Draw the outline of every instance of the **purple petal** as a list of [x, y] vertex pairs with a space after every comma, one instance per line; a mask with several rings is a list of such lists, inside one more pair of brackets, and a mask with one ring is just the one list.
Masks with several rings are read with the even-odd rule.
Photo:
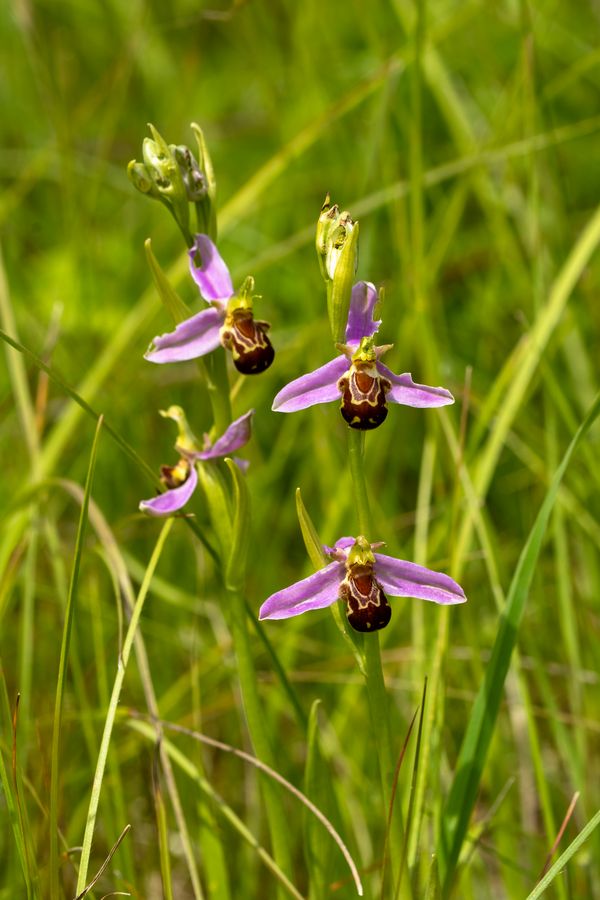
[[356, 537], [344, 536], [337, 540], [334, 545], [336, 549], [346, 550], [353, 546], [356, 541]]
[[263, 604], [259, 612], [259, 619], [282, 619], [294, 616], [309, 610], [318, 609], [334, 604], [338, 596], [340, 583], [344, 577], [345, 572], [343, 564], [337, 561], [331, 563], [316, 573], [270, 596]]
[[433, 387], [415, 383], [408, 372], [398, 376], [381, 363], [377, 361], [377, 368], [381, 375], [389, 379], [392, 383], [392, 388], [386, 396], [386, 401], [419, 408], [439, 407], [454, 403], [454, 397], [449, 391], [441, 387]]
[[299, 377], [285, 386], [276, 396], [273, 402], [272, 410], [282, 412], [293, 412], [316, 404], [330, 402], [340, 398], [340, 392], [337, 387], [337, 381], [348, 369], [350, 364], [345, 356], [340, 356], [310, 373]]
[[207, 450], [187, 455], [193, 458], [204, 460], [213, 459], [230, 455], [248, 442], [251, 435], [251, 418], [255, 410], [251, 410], [233, 422], [226, 430], [222, 436], [218, 438], [214, 445]]
[[336, 541], [333, 547], [327, 545], [323, 545], [323, 550], [328, 557], [342, 561], [346, 559], [348, 554], [345, 551], [355, 544], [355, 537], [342, 537]]
[[139, 505], [140, 510], [154, 516], [167, 516], [181, 509], [188, 501], [192, 495], [197, 485], [198, 477], [196, 469], [192, 466], [188, 477], [182, 485], [176, 488], [168, 490], [149, 500], [142, 500]]
[[202, 311], [179, 324], [173, 332], [163, 334], [155, 338], [145, 355], [145, 359], [155, 363], [167, 363], [192, 359], [206, 354], [217, 348], [220, 343], [220, 330], [224, 320], [224, 314], [219, 309], [212, 307]]
[[362, 281], [353, 286], [345, 336], [346, 343], [360, 342], [361, 338], [370, 336], [377, 332], [382, 320], [373, 321], [373, 311], [378, 298], [378, 294], [373, 284]]
[[[194, 246], [188, 251], [190, 262], [190, 272], [200, 291], [203, 298], [208, 301], [219, 299], [229, 299], [234, 293], [232, 281], [227, 267], [214, 244], [206, 234], [196, 234]], [[195, 257], [198, 252], [201, 258], [201, 264], [198, 268], [195, 263]]]
[[413, 563], [376, 553], [375, 557], [376, 563], [374, 573], [384, 590], [393, 596], [404, 596], [418, 598], [435, 602], [441, 604], [456, 604], [466, 602], [466, 597], [460, 585], [447, 575], [434, 571]]

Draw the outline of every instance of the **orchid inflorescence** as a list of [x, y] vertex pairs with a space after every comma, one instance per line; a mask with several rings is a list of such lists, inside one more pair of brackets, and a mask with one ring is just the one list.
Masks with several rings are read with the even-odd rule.
[[[178, 315], [174, 330], [154, 337], [144, 358], [159, 365], [204, 357], [221, 347], [229, 352], [236, 370], [245, 375], [257, 375], [270, 367], [274, 358], [267, 322], [253, 318], [254, 280], [249, 276], [235, 292], [231, 275], [216, 246], [215, 181], [201, 129], [193, 125], [198, 143], [199, 162], [187, 147], [168, 145], [152, 126], [152, 138], [144, 141], [143, 163], [131, 162], [128, 173], [136, 188], [167, 206], [187, 241], [190, 273], [208, 307], [192, 315]], [[296, 377], [278, 392], [271, 407], [278, 412], [296, 412], [314, 405], [338, 401], [342, 417], [352, 430], [364, 432], [377, 428], [387, 419], [389, 403], [422, 408], [439, 407], [455, 402], [447, 389], [415, 383], [409, 373], [395, 375], [380, 359], [392, 346], [376, 344], [381, 321], [374, 316], [380, 296], [372, 282], [356, 281], [358, 225], [347, 212], [341, 212], [327, 197], [317, 223], [316, 249], [327, 290], [327, 307], [337, 356], [315, 370]], [[312, 575], [270, 596], [261, 606], [259, 619], [284, 619], [342, 601], [350, 627], [360, 632], [376, 632], [390, 623], [391, 609], [386, 595], [425, 599], [443, 605], [463, 603], [467, 598], [460, 586], [450, 576], [377, 552], [382, 545], [363, 536], [341, 538], [331, 547], [321, 548], [329, 563]], [[253, 409], [232, 422], [215, 439], [214, 430], [200, 443], [194, 435], [181, 408], [173, 406], [161, 414], [176, 421], [179, 431], [176, 447], [179, 458], [175, 465], [161, 467], [161, 481], [166, 491], [140, 503], [140, 509], [153, 516], [169, 516], [182, 510], [201, 483], [223, 555], [229, 545], [248, 544], [241, 531], [249, 527], [245, 518], [231, 513], [235, 498], [225, 496], [217, 465], [249, 441]], [[236, 460], [234, 484], [248, 465], [246, 461]], [[192, 235], [190, 206], [195, 210], [198, 232]], [[233, 565], [222, 558], [227, 581]], [[172, 296], [162, 297], [173, 312]], [[158, 279], [159, 291], [169, 293]], [[220, 387], [228, 392], [227, 382]]]

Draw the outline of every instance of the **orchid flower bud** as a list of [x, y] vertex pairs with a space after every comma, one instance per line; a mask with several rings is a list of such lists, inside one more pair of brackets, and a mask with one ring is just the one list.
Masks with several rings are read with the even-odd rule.
[[203, 177], [206, 188], [206, 193], [196, 204], [197, 223], [199, 232], [208, 234], [214, 242], [217, 238], [216, 211], [216, 182], [212, 162], [202, 130], [196, 123], [191, 123], [191, 128], [195, 135], [198, 149], [198, 165]]
[[352, 289], [357, 268], [358, 256], [358, 225], [347, 211], [340, 213], [337, 205], [331, 206], [329, 194], [327, 195], [317, 223], [316, 238], [316, 247], [322, 274], [327, 286], [328, 312], [334, 342], [342, 340], [349, 309]]
[[134, 160], [129, 163], [128, 176], [136, 188], [149, 196], [162, 202], [172, 214], [189, 247], [193, 242], [190, 232], [188, 196], [186, 185], [174, 152], [176, 148], [169, 146], [152, 124], [148, 124], [153, 137], [144, 139], [142, 147], [143, 164]]
[[142, 193], [150, 196], [155, 199], [162, 200], [161, 192], [156, 187], [145, 164], [133, 160], [128, 164], [127, 171], [128, 177], [134, 187]]

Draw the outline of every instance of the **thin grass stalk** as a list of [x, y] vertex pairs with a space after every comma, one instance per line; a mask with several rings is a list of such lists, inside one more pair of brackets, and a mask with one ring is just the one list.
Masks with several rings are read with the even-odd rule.
[[406, 822], [403, 840], [400, 865], [396, 887], [394, 893], [394, 900], [398, 900], [402, 883], [403, 876], [407, 861], [408, 854], [409, 840], [413, 826], [415, 807], [415, 803], [417, 796], [416, 790], [418, 785], [418, 772], [420, 760], [420, 754], [424, 715], [426, 706], [427, 686], [427, 677], [425, 677], [420, 707], [420, 712], [414, 759], [408, 808], [406, 816]]
[[110, 703], [107, 714], [95, 772], [83, 841], [76, 891], [79, 893], [85, 889], [90, 859], [92, 843], [106, 761], [121, 690], [131, 650], [145, 601], [153, 575], [160, 558], [165, 543], [173, 525], [174, 519], [168, 519], [162, 528], [146, 571], [132, 614], [118, 662]]
[[58, 843], [58, 801], [61, 727], [69, 652], [74, 615], [77, 598], [79, 576], [83, 545], [88, 518], [89, 503], [95, 468], [98, 443], [103, 421], [101, 416], [98, 422], [92, 446], [78, 526], [72, 571], [67, 598], [60, 654], [54, 710], [51, 752], [50, 805], [49, 818], [50, 842], [50, 895], [53, 900], [59, 900]]
[[23, 787], [25, 780], [19, 760], [18, 746], [19, 742], [18, 728], [19, 724], [19, 716], [20, 694], [17, 693], [14, 707], [12, 711], [12, 784], [16, 809], [18, 816], [19, 829], [23, 839], [28, 878], [33, 900], [37, 900], [40, 895], [40, 882], [33, 836], [33, 831], [31, 827], [27, 805], [24, 801], [23, 792]]
[[[160, 714], [144, 640], [142, 633], [138, 630], [135, 635], [134, 644], [137, 664], [148, 710], [154, 722], [154, 727], [162, 771], [164, 776], [171, 804], [179, 832], [185, 858], [195, 900], [204, 900], [204, 894], [196, 862], [193, 845], [187, 825], [169, 755], [165, 749], [162, 729], [159, 718]], [[213, 860], [206, 862], [207, 870], [212, 871]]]
[[[38, 896], [38, 892], [35, 886], [35, 880], [31, 872], [31, 854], [27, 842], [27, 834], [24, 830], [19, 805], [19, 799], [15, 777], [16, 761], [13, 757], [13, 778], [11, 779], [4, 757], [3, 749], [0, 745], [0, 782], [14, 840], [16, 847], [16, 855], [19, 861], [28, 900]], [[4, 671], [0, 667], [0, 703], [2, 707], [1, 718], [4, 732], [8, 734], [10, 729], [11, 713]]]
[[574, 452], [600, 412], [600, 394], [598, 396], [568, 447], [555, 473], [522, 552], [512, 581], [505, 609], [500, 620], [491, 659], [486, 669], [485, 679], [474, 703], [457, 762], [457, 772], [449, 793], [440, 835], [440, 848], [443, 876], [443, 892], [446, 897], [452, 887], [461, 848], [466, 836], [469, 820], [475, 801], [500, 705], [500, 701], [513, 650], [516, 643], [529, 589], [550, 515], [562, 480]]
[[536, 886], [528, 895], [526, 900], [536, 900], [544, 894], [549, 886], [564, 869], [567, 863], [600, 824], [600, 809], [597, 812], [555, 862]]
[[[548, 298], [524, 340], [518, 343], [496, 380], [505, 380], [512, 374], [512, 379], [499, 403], [494, 426], [486, 443], [479, 455], [474, 475], [474, 487], [482, 500], [486, 495], [508, 433], [539, 363], [542, 353], [557, 326], [570, 296], [590, 257], [600, 242], [600, 205], [588, 221], [551, 286]], [[472, 513], [468, 509], [456, 539], [457, 557], [463, 559], [469, 548], [474, 524]]]
[[29, 530], [27, 535], [23, 575], [22, 613], [20, 623], [19, 652], [19, 688], [21, 696], [20, 710], [21, 733], [24, 746], [20, 756], [22, 766], [26, 769], [27, 748], [31, 725], [30, 718], [31, 714], [34, 658], [35, 654], [35, 616], [37, 584], [37, 570], [39, 551], [39, 534], [40, 528], [39, 507], [36, 503], [27, 508], [30, 519]]
[[[30, 527], [27, 542], [24, 576], [23, 597], [23, 612], [21, 620], [19, 666], [19, 681], [21, 697], [20, 716], [25, 749], [27, 747], [32, 693], [34, 624], [37, 561], [39, 537], [39, 506], [33, 503], [23, 514]], [[39, 471], [40, 445], [33, 402], [28, 382], [26, 368], [22, 356], [7, 346], [5, 352], [10, 383], [18, 418], [24, 438], [32, 474], [35, 478]], [[2, 245], [0, 241], [0, 324], [10, 337], [17, 340], [18, 334], [3, 257]], [[21, 760], [25, 766], [25, 755]]]
[[[163, 742], [165, 751], [173, 762], [196, 783], [201, 792], [211, 800], [222, 815], [249, 846], [254, 850], [265, 865], [273, 874], [281, 888], [296, 900], [305, 900], [270, 854], [262, 847], [249, 829], [234, 811], [216, 791], [191, 760], [170, 741], [164, 737]], [[142, 721], [136, 720], [128, 720], [129, 727], [151, 739], [155, 737], [155, 727]]]
[[[34, 475], [38, 474], [38, 465], [40, 449], [39, 442], [39, 437], [36, 426], [35, 412], [28, 384], [26, 370], [21, 356], [6, 347], [6, 355], [12, 391], [15, 399], [15, 403]], [[0, 322], [4, 331], [13, 339], [18, 340], [17, 329], [12, 307], [7, 279], [3, 261], [2, 248], [0, 243]]]
[[[414, 542], [414, 561], [422, 566], [427, 564], [427, 551], [433, 482], [436, 453], [436, 442], [432, 434], [428, 432], [425, 439], [421, 461], [416, 504]], [[425, 674], [426, 641], [424, 621], [424, 604], [413, 604], [411, 611], [412, 635], [412, 643], [415, 654], [414, 664], [415, 668], [415, 680], [422, 681]]]
[[158, 759], [155, 753], [152, 772], [153, 780], [153, 791], [159, 847], [159, 853], [161, 876], [164, 896], [164, 900], [173, 900], [173, 888], [172, 884], [167, 820], [165, 807], [161, 789]]
[[[249, 734], [256, 756], [270, 767], [275, 768], [275, 756], [266, 724], [264, 706], [258, 692], [258, 682], [247, 624], [247, 617], [244, 599], [240, 591], [227, 589], [226, 596], [228, 608], [230, 612], [229, 621], [237, 664], [238, 676]], [[261, 783], [263, 791], [275, 859], [284, 872], [289, 873], [293, 872], [288, 823], [279, 794], [272, 784], [264, 779]]]
[[[547, 254], [541, 226], [540, 181], [536, 156], [532, 151], [526, 158], [528, 173], [527, 198], [527, 212], [524, 223], [524, 243], [527, 248], [532, 272], [532, 292], [534, 313], [538, 315], [543, 303], [544, 292], [547, 288], [545, 275]], [[556, 831], [549, 786], [546, 778], [537, 721], [533, 712], [528, 683], [524, 671], [519, 667], [517, 676], [526, 716], [530, 751], [547, 840], [552, 841]], [[522, 93], [524, 138], [531, 137], [535, 132], [537, 116], [543, 114], [536, 101], [536, 48], [530, 10], [526, 0], [521, 0], [520, 5], [522, 37]], [[544, 394], [543, 412], [544, 430], [546, 436], [545, 453], [548, 471], [556, 471], [558, 459], [552, 464], [550, 438], [550, 418], [554, 418], [546, 394]], [[559, 900], [566, 900], [568, 890], [562, 880], [556, 884]], [[554, 518], [558, 507], [558, 503], [552, 514]]]
[[[90, 521], [105, 551], [107, 564], [114, 583], [117, 615], [119, 622], [119, 635], [121, 635], [122, 606], [120, 600], [122, 592], [129, 615], [133, 611], [135, 604], [133, 590], [119, 546], [100, 510], [92, 500], [90, 504]], [[162, 733], [157, 723], [156, 732], [162, 769], [175, 819], [177, 825], [194, 895], [197, 900], [202, 900], [203, 894], [195, 859], [193, 846], [186, 823], [170, 760], [162, 745]], [[137, 629], [134, 638], [134, 647], [137, 666], [149, 713], [158, 724], [160, 714], [142, 632]], [[101, 622], [98, 607], [93, 618], [95, 623], [94, 632], [95, 656], [99, 682], [101, 703], [104, 707], [108, 707], [110, 701], [104, 661]], [[76, 485], [65, 483], [65, 487], [81, 502], [80, 491]], [[121, 792], [118, 788], [114, 791], [117, 814], [122, 806]], [[140, 584], [144, 582], [146, 571], [140, 564]], [[115, 766], [113, 777], [120, 780], [119, 769]], [[212, 859], [207, 861], [207, 869], [211, 869]]]
[[[163, 748], [161, 727], [159, 723], [160, 715], [142, 633], [137, 629], [134, 639], [134, 645], [139, 673], [149, 711], [156, 723], [156, 733], [164, 776], [180, 835], [196, 900], [202, 900], [203, 893], [194, 858], [194, 854], [170, 761]], [[128, 605], [134, 608], [131, 599], [131, 588], [124, 563], [114, 537], [100, 511], [92, 501], [90, 509], [90, 519], [109, 557], [111, 567], [117, 575], [119, 584]], [[60, 484], [81, 502], [81, 497], [76, 485], [60, 480]], [[210, 868], [215, 861], [212, 857], [206, 865]], [[145, 572], [142, 587], [146, 576]], [[121, 608], [119, 603], [117, 609]]]
[[[518, 702], [525, 709], [534, 770], [538, 787], [547, 833], [552, 835], [554, 831], [551, 803], [542, 763], [538, 725], [531, 701], [526, 675], [519, 649], [515, 647], [513, 651], [514, 666], [518, 676], [514, 681], [514, 686], [518, 692]], [[445, 432], [455, 458], [459, 465], [465, 494], [473, 510], [479, 541], [485, 558], [488, 575], [496, 603], [498, 614], [502, 615], [505, 609], [506, 599], [496, 570], [491, 536], [488, 532], [489, 528], [484, 521], [481, 511], [477, 509], [472, 486], [465, 465], [460, 456], [460, 449], [456, 438], [450, 429], [449, 418], [443, 418]]]
[[[428, 526], [431, 507], [431, 498], [436, 451], [436, 443], [432, 434], [428, 431], [425, 441], [421, 463], [417, 500], [415, 527], [415, 555], [414, 560], [417, 564], [426, 565], [427, 561]], [[427, 772], [423, 772], [423, 766], [416, 774], [416, 782], [414, 790], [414, 816], [408, 842], [408, 866], [411, 871], [416, 862], [419, 846], [419, 841], [425, 809], [425, 795], [427, 784]], [[415, 665], [415, 679], [425, 680], [428, 654], [424, 622], [424, 608], [422, 603], [414, 603], [411, 612], [411, 619], [413, 643], [416, 652]]]
[[[587, 757], [587, 732], [580, 724], [584, 712], [582, 687], [579, 675], [583, 667], [577, 625], [577, 619], [571, 575], [573, 567], [571, 562], [563, 506], [558, 502], [553, 513], [551, 528], [555, 564], [560, 632], [571, 671], [571, 675], [566, 685], [575, 722], [575, 744], [578, 757], [578, 771], [584, 771], [584, 761]], [[548, 416], [548, 454], [550, 470], [555, 469], [558, 461], [557, 442], [557, 426], [555, 414], [551, 411]]]

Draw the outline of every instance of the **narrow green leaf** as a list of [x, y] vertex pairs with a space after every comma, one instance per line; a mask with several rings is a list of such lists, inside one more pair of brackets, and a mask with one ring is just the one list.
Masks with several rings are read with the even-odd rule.
[[[260, 759], [233, 746], [186, 727], [167, 721], [161, 720], [162, 727], [187, 736], [198, 742], [232, 755], [255, 767], [265, 774], [270, 779], [290, 793], [297, 800], [320, 822], [339, 848], [349, 867], [358, 895], [363, 897], [363, 887], [355, 863], [342, 839], [331, 823], [316, 805], [297, 788], [272, 767]], [[142, 723], [131, 723], [132, 727], [138, 726]], [[143, 726], [137, 729], [143, 732]]]
[[191, 316], [191, 310], [187, 305], [179, 296], [173, 287], [157, 260], [153, 252], [150, 237], [144, 242], [144, 245], [148, 264], [159, 296], [168, 313], [172, 318], [176, 324], [178, 324]]
[[574, 452], [600, 412], [600, 395], [598, 395], [568, 448], [555, 474], [523, 550], [513, 578], [484, 680], [474, 704], [456, 765], [456, 771], [442, 819], [440, 839], [440, 869], [443, 874], [444, 896], [448, 895], [454, 876], [461, 848], [464, 842], [499, 710], [505, 681], [543, 539], [551, 512], [563, 477]]
[[54, 712], [51, 752], [50, 803], [49, 818], [50, 840], [50, 895], [53, 900], [59, 899], [58, 815], [60, 754], [61, 726], [69, 651], [77, 593], [83, 544], [88, 518], [88, 511], [95, 468], [98, 444], [103, 421], [102, 415], [98, 421], [92, 446], [85, 485], [83, 501], [80, 512], [73, 564], [67, 599], [60, 654]]
[[160, 867], [163, 890], [165, 900], [173, 900], [173, 894], [167, 820], [165, 806], [160, 785], [160, 778], [157, 753], [155, 754], [152, 771], [153, 793], [158, 835]]
[[290, 681], [284, 667], [281, 662], [267, 634], [263, 623], [259, 621], [256, 613], [246, 600], [245, 607], [247, 616], [253, 629], [262, 643], [286, 695], [294, 711], [298, 724], [304, 732], [307, 727], [307, 717], [300, 703], [296, 690]]
[[307, 552], [313, 566], [317, 570], [323, 567], [328, 562], [316, 529], [307, 511], [302, 499], [300, 487], [298, 487], [295, 494], [296, 500], [296, 509], [302, 535]]
[[[33, 897], [32, 878], [29, 861], [31, 855], [28, 850], [24, 831], [19, 810], [18, 786], [11, 779], [5, 763], [4, 758], [0, 747], [0, 782], [3, 794], [3, 801], [6, 806], [11, 827], [23, 876], [28, 900]], [[0, 687], [2, 703], [2, 731], [5, 735], [10, 733], [11, 725], [11, 718], [10, 703], [8, 697], [4, 670], [0, 667]], [[13, 774], [15, 774], [16, 759], [13, 763]]]
[[[35, 413], [27, 378], [27, 373], [22, 359], [7, 349], [6, 353], [7, 363], [15, 404], [31, 462], [35, 470], [39, 456], [39, 438], [35, 422]], [[10, 296], [9, 288], [4, 266], [2, 252], [0, 244], [0, 322], [5, 330], [16, 340], [17, 328]]]
[[[216, 810], [232, 827], [238, 834], [256, 853], [261, 860], [274, 876], [285, 891], [296, 900], [305, 900], [290, 881], [271, 855], [266, 851], [243, 821], [215, 790], [199, 769], [186, 754], [181, 751], [170, 741], [165, 738], [163, 745], [170, 759], [198, 786], [199, 790], [213, 802]], [[155, 740], [155, 732], [152, 726], [145, 722], [128, 718], [126, 722], [131, 729], [151, 740]]]
[[135, 603], [121, 652], [117, 662], [116, 672], [99, 751], [87, 815], [76, 889], [78, 893], [85, 890], [94, 832], [109, 746], [126, 669], [146, 597], [166, 541], [174, 522], [174, 518], [168, 518], [164, 524], [158, 538]]
[[536, 886], [532, 892], [527, 896], [526, 900], [537, 900], [545, 891], [571, 858], [592, 833], [600, 824], [600, 809], [592, 818], [560, 856]]
[[246, 563], [250, 537], [250, 503], [248, 489], [244, 475], [233, 459], [226, 457], [225, 462], [232, 477], [234, 497], [234, 508], [231, 545], [226, 567], [225, 579], [227, 587], [232, 590], [240, 590], [245, 581]]
[[[332, 777], [322, 756], [319, 738], [318, 709], [321, 702], [318, 698], [312, 705], [309, 716], [307, 739], [307, 751], [304, 780], [304, 794], [319, 804], [322, 811], [331, 819], [331, 811], [335, 806], [335, 800], [332, 788]], [[304, 818], [304, 854], [308, 871], [310, 900], [322, 900], [330, 896], [330, 884], [334, 881], [333, 854], [333, 847], [331, 843], [323, 840], [322, 829], [313, 816], [306, 814]]]
[[394, 895], [395, 899], [399, 897], [402, 880], [408, 854], [409, 841], [413, 826], [414, 818], [416, 793], [418, 782], [418, 776], [420, 756], [427, 691], [427, 677], [425, 677], [420, 707], [419, 721], [415, 753], [413, 765], [409, 803], [404, 829], [402, 852], [400, 864], [400, 869]]

